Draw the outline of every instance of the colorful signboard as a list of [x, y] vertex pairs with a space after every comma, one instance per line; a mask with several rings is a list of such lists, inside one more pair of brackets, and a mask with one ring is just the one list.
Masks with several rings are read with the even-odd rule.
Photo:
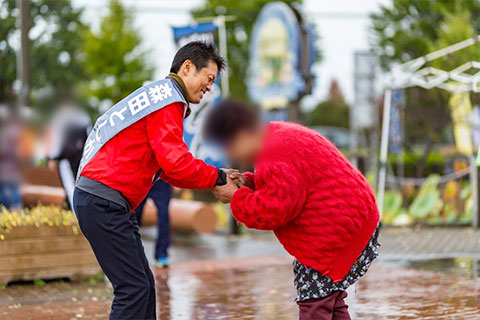
[[[258, 16], [253, 28], [250, 45], [250, 59], [247, 84], [250, 97], [254, 102], [260, 105], [266, 110], [282, 109], [287, 107], [289, 101], [299, 100], [307, 90], [306, 78], [311, 79], [311, 75], [302, 75], [301, 70], [305, 69], [309, 70], [313, 60], [310, 56], [314, 54], [312, 37], [307, 27], [302, 25], [293, 9], [283, 2], [271, 2], [264, 6]], [[308, 58], [305, 63], [303, 58], [306, 54]], [[309, 64], [306, 68], [302, 63]]]

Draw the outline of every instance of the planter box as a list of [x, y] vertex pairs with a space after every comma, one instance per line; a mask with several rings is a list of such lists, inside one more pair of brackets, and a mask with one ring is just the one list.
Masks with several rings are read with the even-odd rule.
[[27, 184], [34, 185], [45, 185], [55, 187], [62, 187], [61, 179], [57, 170], [54, 172], [51, 171], [44, 166], [35, 166], [29, 167], [24, 168], [22, 172], [23, 176], [23, 182]]
[[81, 233], [75, 235], [71, 226], [51, 227], [44, 224], [38, 227], [30, 226], [13, 227], [9, 233], [4, 233], [5, 239], [0, 241], [0, 286], [12, 281], [42, 279], [68, 278], [72, 280], [85, 279], [101, 272], [100, 268], [88, 242]]

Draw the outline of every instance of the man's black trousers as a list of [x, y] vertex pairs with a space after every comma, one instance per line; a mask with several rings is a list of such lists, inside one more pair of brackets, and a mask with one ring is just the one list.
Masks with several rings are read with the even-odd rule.
[[74, 210], [77, 216], [81, 230], [88, 240], [103, 271], [111, 282], [114, 290], [114, 296], [109, 319], [156, 319], [156, 303], [154, 278], [146, 257], [138, 230], [137, 220], [134, 214], [130, 214], [125, 207], [82, 190], [75, 188], [74, 197]]

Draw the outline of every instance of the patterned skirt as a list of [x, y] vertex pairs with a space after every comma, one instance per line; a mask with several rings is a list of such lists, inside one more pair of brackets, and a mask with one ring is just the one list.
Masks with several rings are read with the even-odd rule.
[[295, 259], [293, 263], [293, 269], [295, 276], [294, 284], [297, 290], [297, 294], [296, 301], [302, 301], [310, 299], [321, 298], [327, 297], [335, 291], [339, 290], [344, 291], [367, 272], [372, 262], [378, 255], [378, 250], [380, 246], [378, 242], [379, 227], [377, 227], [369, 242], [353, 265], [349, 272], [342, 281], [335, 283], [327, 276], [322, 276], [322, 273], [315, 270], [309, 267], [305, 266]]

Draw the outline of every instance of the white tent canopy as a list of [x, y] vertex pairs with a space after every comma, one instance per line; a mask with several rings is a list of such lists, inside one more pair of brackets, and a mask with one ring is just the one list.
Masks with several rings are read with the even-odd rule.
[[[412, 60], [393, 68], [390, 73], [390, 79], [385, 90], [380, 153], [380, 167], [378, 179], [378, 187], [377, 202], [381, 215], [383, 210], [383, 206], [387, 168], [387, 163], [390, 125], [391, 97], [392, 90], [418, 86], [426, 89], [439, 88], [452, 92], [480, 92], [480, 62], [476, 61], [470, 61], [457, 67], [450, 71], [447, 71], [425, 66], [430, 61], [443, 57], [470, 46], [480, 43], [480, 34], [479, 36], [465, 40], [418, 58]], [[474, 219], [473, 224], [476, 228], [479, 223], [478, 218], [478, 214], [477, 188], [478, 177], [476, 168], [472, 164], [471, 169], [471, 173], [474, 178], [475, 183], [472, 184], [472, 193], [474, 197]], [[476, 73], [472, 74], [471, 70], [478, 70]]]

